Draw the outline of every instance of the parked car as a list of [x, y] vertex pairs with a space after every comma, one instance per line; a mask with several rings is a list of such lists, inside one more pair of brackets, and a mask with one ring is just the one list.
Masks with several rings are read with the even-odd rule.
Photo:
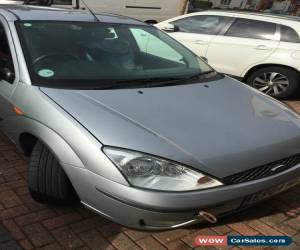
[[82, 12], [29, 7], [12, 7], [0, 8], [0, 127], [30, 159], [28, 170], [29, 191], [36, 201], [46, 203], [70, 203], [79, 198], [82, 204], [107, 218], [129, 227], [143, 229], [169, 229], [206, 221], [216, 222], [217, 217], [245, 208], [281, 192], [300, 182], [300, 116], [284, 105], [252, 88], [215, 71], [192, 52], [157, 28], [136, 20], [108, 14], [94, 15]]
[[0, 4], [4, 4], [2, 5], [7, 4], [15, 4], [13, 5], [19, 4], [23, 4], [24, 1], [22, 0], [1, 0], [0, 3]]
[[203, 12], [180, 16], [157, 24], [157, 27], [168, 32], [171, 36], [182, 43], [199, 56], [202, 56], [208, 59], [210, 65], [214, 67], [217, 71], [239, 78], [251, 86], [265, 93], [277, 98], [285, 98], [290, 96], [296, 92], [299, 86], [300, 54], [300, 37], [299, 39], [300, 27], [299, 18], [294, 17], [270, 15], [257, 13], [251, 13], [228, 11], [205, 11]]
[[185, 0], [85, 0], [83, 1], [77, 0], [13, 0], [1, 0], [0, 3], [22, 4], [24, 3], [34, 5], [50, 5], [57, 8], [78, 9], [87, 9], [87, 5], [94, 13], [102, 12], [101, 13], [105, 12], [129, 16], [146, 22], [150, 24], [154, 24], [159, 22], [176, 16], [187, 12], [187, 5]]

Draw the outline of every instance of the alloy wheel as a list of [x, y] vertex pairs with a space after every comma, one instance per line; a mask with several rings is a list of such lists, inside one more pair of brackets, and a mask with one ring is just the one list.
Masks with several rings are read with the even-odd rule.
[[253, 81], [253, 87], [264, 93], [269, 95], [274, 96], [278, 95], [285, 91], [289, 86], [290, 85], [289, 80], [286, 76], [276, 72], [268, 72], [260, 75], [256, 77]]

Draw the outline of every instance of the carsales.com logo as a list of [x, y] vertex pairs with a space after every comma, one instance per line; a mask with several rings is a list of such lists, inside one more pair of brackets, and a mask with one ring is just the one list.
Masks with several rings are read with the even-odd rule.
[[195, 239], [195, 246], [289, 246], [293, 241], [291, 237], [287, 236], [234, 236], [228, 235], [230, 236], [197, 236]]

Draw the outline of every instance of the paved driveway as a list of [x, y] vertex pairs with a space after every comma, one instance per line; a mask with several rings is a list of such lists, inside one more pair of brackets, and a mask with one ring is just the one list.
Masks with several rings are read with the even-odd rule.
[[[15, 147], [4, 135], [0, 134], [0, 250], [33, 249], [55, 250], [64, 249], [127, 249], [131, 250], [138, 249], [147, 249], [151, 250], [162, 249], [192, 249], [195, 236], [200, 235], [225, 235], [229, 234], [238, 235], [286, 235], [293, 236], [294, 242], [290, 249], [300, 249], [300, 186], [299, 186], [268, 201], [241, 213], [221, 220], [218, 225], [212, 226], [208, 224], [192, 228], [156, 233], [148, 233], [130, 230], [122, 227], [90, 212], [79, 205], [72, 207], [61, 207], [41, 205], [33, 201], [28, 193], [26, 185], [26, 173], [27, 159], [17, 152]], [[300, 101], [292, 101], [288, 103], [300, 111]]]

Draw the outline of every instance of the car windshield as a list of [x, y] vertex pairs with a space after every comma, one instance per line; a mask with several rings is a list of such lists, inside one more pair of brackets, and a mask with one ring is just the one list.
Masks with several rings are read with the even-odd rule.
[[206, 81], [218, 75], [206, 63], [180, 44], [161, 31], [151, 26], [142, 25], [112, 24], [96, 22], [28, 21], [18, 21], [16, 25], [21, 42], [32, 83], [39, 86], [70, 88], [124, 88], [138, 86], [152, 87], [151, 83], [168, 84], [183, 84], [189, 82], [193, 77], [207, 75], [201, 80]]

